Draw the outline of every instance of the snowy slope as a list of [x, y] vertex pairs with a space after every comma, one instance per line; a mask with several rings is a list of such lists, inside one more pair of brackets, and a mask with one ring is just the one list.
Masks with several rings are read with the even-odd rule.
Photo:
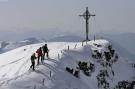
[[[36, 70], [34, 73], [33, 71], [29, 69], [31, 63], [30, 61], [30, 57], [36, 50], [37, 49], [45, 43], [43, 43], [37, 44], [24, 46], [13, 50], [3, 54], [0, 54], [0, 89], [101, 89], [101, 87], [96, 86], [98, 85], [97, 76], [101, 70], [105, 70], [109, 73], [109, 77], [106, 77], [107, 82], [110, 84], [110, 89], [112, 89], [116, 86], [119, 81], [126, 80], [132, 81], [135, 80], [135, 70], [129, 62], [128, 64], [128, 58], [123, 58], [117, 50], [116, 48], [116, 52], [118, 53], [119, 57], [117, 62], [113, 64], [112, 63], [112, 67], [103, 67], [100, 63], [105, 62], [104, 60], [100, 61], [100, 59], [96, 59], [91, 56], [94, 50], [97, 50], [102, 53], [109, 50], [107, 48], [109, 44], [112, 44], [105, 40], [97, 40], [95, 41], [91, 41], [82, 45], [82, 43], [75, 43], [68, 42], [70, 43], [64, 42], [52, 42], [48, 43], [50, 59], [45, 60], [43, 65], [36, 66]], [[75, 69], [78, 65], [79, 60], [80, 61], [84, 62], [93, 63], [95, 66], [95, 71], [91, 72], [91, 76], [86, 76], [81, 70], [80, 72], [80, 76], [81, 77], [77, 78], [71, 74], [64, 70], [67, 66], [68, 67]], [[115, 75], [113, 76], [111, 72], [113, 70]], [[101, 45], [98, 48], [97, 45]], [[69, 45], [69, 49], [68, 51], [68, 47]]]

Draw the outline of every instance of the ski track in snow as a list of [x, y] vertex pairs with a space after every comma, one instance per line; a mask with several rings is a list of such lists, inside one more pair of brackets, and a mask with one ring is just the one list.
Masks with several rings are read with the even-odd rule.
[[[0, 70], [5, 67], [10, 66], [8, 65], [12, 65], [13, 66], [7, 70], [9, 71], [4, 74], [3, 73], [3, 77], [7, 77], [6, 76], [11, 70], [12, 72], [12, 67], [14, 67], [16, 65], [20, 62], [23, 62], [20, 60], [25, 60], [15, 73], [16, 76], [12, 78], [7, 79], [9, 78], [2, 80], [0, 80], [1, 85], [6, 84], [4, 83], [8, 84], [8, 83], [17, 79], [29, 73], [28, 72], [27, 70], [25, 73], [24, 73], [20, 75], [18, 75], [21, 71], [24, 66], [27, 65], [27, 64], [30, 59], [29, 58], [26, 60], [25, 61], [26, 57], [23, 57], [19, 59], [11, 62], [3, 65], [1, 67], [0, 65]], [[56, 72], [58, 70], [54, 69], [56, 68], [46, 63], [44, 63], [43, 66], [45, 66], [52, 70], [52, 71]], [[48, 59], [50, 60], [46, 60], [54, 63], [58, 63], [59, 62], [53, 59]], [[39, 46], [40, 48], [41, 44], [39, 44], [38, 47], [36, 46], [29, 46], [30, 49], [34, 48], [34, 47], [38, 48]], [[39, 74], [41, 74], [45, 76], [45, 74], [38, 70], [34, 71], [37, 72]], [[26, 51], [29, 53], [31, 52], [31, 50]], [[36, 68], [38, 67], [37, 65]]]
[[0, 67], [1, 70], [2, 68], [10, 65], [14, 63], [19, 62], [19, 61], [24, 59], [26, 57], [23, 57], [19, 59], [9, 63], [1, 66]]

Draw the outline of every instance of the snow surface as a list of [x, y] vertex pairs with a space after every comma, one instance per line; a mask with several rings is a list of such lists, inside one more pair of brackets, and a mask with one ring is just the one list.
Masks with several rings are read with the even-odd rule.
[[[101, 52], [107, 51], [107, 48], [110, 43], [106, 40], [94, 40], [96, 41], [91, 41], [86, 44], [84, 42], [83, 47], [81, 42], [50, 42], [48, 43], [49, 53], [50, 58], [45, 60], [44, 59], [44, 63], [39, 65], [40, 66], [36, 66], [36, 71], [33, 72], [30, 68], [31, 63], [30, 58], [31, 55], [40, 47], [46, 43], [42, 43], [24, 46], [10, 51], [2, 54], [0, 54], [0, 89], [99, 89], [97, 86], [97, 81], [96, 77], [100, 70], [104, 69], [96, 60], [91, 57], [93, 50], [97, 50]], [[127, 58], [120, 56], [120, 54], [118, 51], [119, 57], [118, 61], [112, 66], [112, 68], [115, 72], [115, 76], [110, 76], [107, 80], [110, 84], [111, 89], [119, 82], [117, 81], [128, 80], [130, 81], [135, 80], [135, 69], [133, 69], [130, 63]], [[81, 71], [80, 73], [80, 78], [77, 78], [71, 74], [66, 71], [65, 70], [66, 67], [76, 68], [78, 60], [79, 61], [83, 61], [90, 62], [94, 63], [96, 67], [95, 70], [90, 77], [85, 76]], [[94, 44], [102, 45], [99, 47], [95, 46]], [[112, 69], [108, 68], [107, 70], [109, 71]], [[69, 49], [68, 51], [68, 47], [69, 45]]]

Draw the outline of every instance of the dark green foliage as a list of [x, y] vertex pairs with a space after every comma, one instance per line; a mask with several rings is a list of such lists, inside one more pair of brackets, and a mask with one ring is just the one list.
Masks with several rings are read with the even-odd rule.
[[80, 70], [77, 66], [76, 69], [71, 68], [67, 67], [66, 66], [66, 71], [70, 73], [76, 77], [79, 78]]
[[94, 50], [93, 52], [94, 52], [92, 55], [93, 58], [97, 59], [101, 59], [102, 57], [102, 53], [98, 52], [98, 50]]
[[117, 86], [116, 84], [116, 87], [113, 89], [133, 89], [135, 85], [135, 81], [131, 81], [131, 82], [123, 80], [124, 81], [119, 81]]
[[72, 74], [73, 74], [73, 69], [71, 69], [68, 67], [66, 67], [66, 71]]
[[101, 87], [99, 88], [103, 87], [105, 89], [109, 89], [109, 84], [106, 79], [106, 77], [109, 77], [107, 70], [100, 70], [100, 73], [95, 77], [97, 77], [98, 87]]
[[80, 70], [78, 69], [76, 70], [75, 71], [74, 76], [78, 78], [79, 78], [79, 76]]
[[105, 56], [105, 59], [108, 61], [110, 61], [111, 57], [110, 52], [104, 52]]
[[90, 63], [84, 62], [79, 61], [78, 64], [78, 65], [81, 71], [82, 69], [83, 73], [87, 76], [90, 76], [92, 71], [93, 73], [95, 69], [94, 64]]

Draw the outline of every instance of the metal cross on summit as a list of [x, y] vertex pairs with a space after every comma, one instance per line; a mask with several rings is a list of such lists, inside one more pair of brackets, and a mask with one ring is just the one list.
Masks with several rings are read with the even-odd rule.
[[83, 15], [79, 15], [79, 16], [83, 16], [86, 21], [86, 40], [83, 41], [90, 41], [88, 36], [89, 32], [89, 21], [87, 20], [89, 20], [91, 16], [97, 16], [93, 14], [89, 14], [91, 13], [88, 11], [88, 7], [86, 7], [86, 10]]

